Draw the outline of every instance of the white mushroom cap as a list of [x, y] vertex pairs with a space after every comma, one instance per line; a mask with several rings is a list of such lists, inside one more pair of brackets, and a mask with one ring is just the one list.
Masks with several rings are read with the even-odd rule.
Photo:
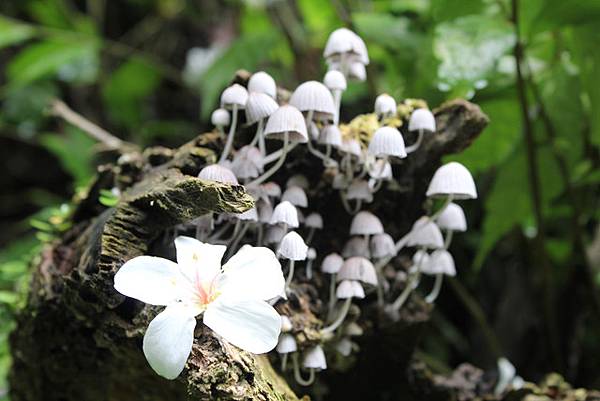
[[313, 111], [316, 118], [332, 119], [336, 111], [332, 95], [325, 85], [317, 81], [308, 81], [299, 85], [293, 93], [289, 101], [290, 105], [294, 106], [299, 110], [303, 112]]
[[340, 150], [344, 152], [349, 153], [356, 156], [360, 158], [362, 155], [362, 149], [359, 141], [354, 139], [348, 138], [343, 138], [342, 143]]
[[304, 175], [300, 174], [293, 174], [286, 182], [286, 188], [293, 186], [297, 186], [305, 190], [305, 191], [309, 189], [310, 185], [308, 180]]
[[363, 299], [365, 296], [364, 290], [362, 286], [358, 281], [348, 280], [343, 280], [338, 286], [336, 290], [336, 295], [338, 299], [357, 298]]
[[251, 221], [255, 222], [258, 221], [258, 216], [256, 208], [252, 208], [240, 214], [236, 214], [233, 216], [238, 219], [244, 221]]
[[280, 107], [275, 100], [267, 94], [258, 92], [251, 92], [249, 93], [245, 108], [247, 122], [251, 124], [255, 123], [270, 116], [272, 114]]
[[446, 197], [451, 195], [456, 199], [473, 199], [477, 198], [477, 193], [475, 184], [472, 175], [465, 166], [457, 162], [449, 162], [439, 168], [434, 174], [425, 196], [432, 197]]
[[280, 315], [281, 317], [281, 329], [282, 333], [290, 332], [293, 328], [293, 325], [291, 321], [288, 316], [284, 315]]
[[205, 180], [218, 182], [228, 184], [234, 185], [238, 185], [238, 181], [235, 175], [231, 170], [226, 167], [222, 166], [218, 164], [212, 164], [203, 168], [199, 173], [198, 178]]
[[272, 217], [273, 212], [273, 208], [270, 202], [261, 199], [261, 200], [257, 201], [256, 203], [256, 207], [258, 211], [258, 221], [262, 223], [269, 224]]
[[350, 355], [355, 347], [355, 345], [349, 338], [345, 337], [341, 339], [335, 344], [335, 348], [342, 356], [346, 357]]
[[384, 230], [381, 221], [373, 214], [367, 211], [361, 211], [355, 215], [352, 221], [350, 229], [350, 235], [369, 235], [380, 234], [384, 232]]
[[322, 348], [318, 345], [305, 352], [303, 360], [303, 367], [306, 368], [320, 369], [323, 370], [327, 368], [327, 365], [324, 352]]
[[329, 70], [325, 75], [323, 82], [327, 88], [333, 91], [337, 90], [342, 91], [346, 90], [347, 86], [346, 78], [340, 71], [334, 70]]
[[407, 246], [413, 246], [431, 248], [435, 249], [438, 248], [443, 248], [444, 242], [442, 234], [438, 226], [427, 216], [423, 216], [416, 221], [413, 225], [407, 242]]
[[281, 199], [283, 201], [288, 201], [295, 206], [300, 207], [308, 207], [308, 201], [307, 196], [305, 192], [301, 187], [297, 186], [289, 186], [283, 193]]
[[430, 274], [437, 274], [441, 273], [450, 276], [456, 276], [456, 270], [454, 260], [451, 254], [446, 250], [442, 249], [438, 249], [431, 253], [430, 257], [427, 263], [427, 269], [422, 269], [423, 273]]
[[417, 265], [417, 264], [421, 263], [422, 267], [428, 264], [430, 258], [429, 254], [426, 250], [420, 249], [413, 254], [412, 261], [413, 265]]
[[282, 239], [277, 252], [278, 255], [288, 259], [297, 261], [307, 259], [308, 247], [300, 235], [293, 230], [285, 235]]
[[332, 188], [335, 189], [344, 189], [348, 187], [349, 185], [348, 179], [344, 173], [337, 172], [334, 176], [332, 182]]
[[339, 254], [335, 253], [329, 253], [323, 260], [321, 264], [321, 271], [324, 273], [333, 274], [338, 273], [342, 266], [344, 262], [343, 258]]
[[346, 242], [342, 251], [342, 257], [347, 258], [357, 256], [368, 258], [370, 258], [370, 254], [369, 243], [367, 239], [363, 236], [353, 236]]
[[346, 198], [350, 200], [353, 199], [362, 200], [368, 203], [373, 200], [373, 195], [370, 188], [369, 184], [366, 180], [358, 179], [354, 179], [350, 185], [347, 190]]
[[318, 229], [322, 229], [323, 227], [323, 221], [322, 217], [319, 213], [313, 212], [308, 215], [305, 219], [304, 224], [306, 227]]
[[374, 265], [367, 259], [363, 257], [351, 257], [345, 261], [337, 276], [337, 281], [348, 280], [355, 280], [376, 286], [378, 282], [377, 275]]
[[277, 90], [276, 84], [274, 79], [267, 73], [263, 71], [253, 73], [248, 82], [248, 92], [257, 92], [266, 94], [274, 99], [276, 98]]
[[374, 258], [381, 258], [395, 256], [397, 252], [396, 253], [395, 247], [395, 243], [393, 239], [390, 235], [385, 233], [374, 235], [371, 239], [371, 253]]
[[331, 33], [326, 43], [323, 55], [327, 59], [342, 53], [349, 53], [357, 56], [357, 60], [364, 64], [369, 64], [369, 59], [367, 49], [365, 43], [357, 34], [346, 28], [339, 28]]
[[248, 97], [248, 93], [246, 89], [242, 86], [238, 84], [233, 84], [227, 88], [222, 92], [221, 99], [221, 108], [231, 109], [234, 105], [238, 107], [238, 109], [242, 109], [245, 107]]
[[318, 141], [323, 144], [330, 145], [339, 149], [342, 145], [342, 135], [340, 131], [338, 126], [331, 124], [332, 125], [327, 125], [323, 127], [319, 135]]
[[295, 228], [299, 226], [298, 215], [296, 207], [288, 201], [282, 201], [274, 208], [270, 223], [271, 224], [279, 224], [277, 223], [285, 224], [291, 228]]
[[364, 331], [360, 325], [359, 325], [355, 322], [351, 322], [346, 325], [345, 330], [345, 334], [349, 336], [361, 336], [363, 335]]
[[220, 108], [215, 110], [214, 110], [211, 115], [211, 123], [215, 126], [227, 126], [230, 124], [231, 120], [229, 112], [225, 109], [224, 108]]
[[421, 108], [413, 111], [410, 117], [408, 130], [411, 131], [422, 130], [430, 132], [436, 132], [436, 125], [435, 118], [431, 111], [427, 109]]
[[444, 210], [440, 214], [436, 220], [436, 223], [440, 229], [445, 230], [450, 230], [459, 232], [463, 232], [467, 230], [467, 224], [465, 215], [463, 209], [457, 204], [452, 202], [448, 204]]
[[267, 196], [275, 198], [279, 198], [281, 195], [281, 190], [280, 186], [276, 183], [271, 181], [272, 182], [267, 182], [261, 185], [262, 190]]
[[299, 223], [302, 224], [304, 223], [305, 219], [303, 212], [298, 208], [296, 208], [298, 219]]
[[290, 142], [299, 142], [304, 143], [308, 141], [308, 137], [306, 127], [305, 120], [301, 112], [293, 106], [289, 105], [285, 105], [278, 108], [268, 119], [264, 132], [265, 137], [276, 139], [283, 139], [285, 132], [288, 132]]
[[276, 347], [276, 351], [280, 354], [285, 354], [295, 352], [297, 351], [297, 344], [293, 336], [289, 334], [282, 334], [279, 338], [278, 343]]
[[267, 244], [271, 244], [280, 243], [282, 239], [286, 233], [285, 229], [282, 226], [276, 225], [267, 228], [265, 235], [265, 241]]
[[385, 93], [377, 96], [374, 106], [374, 110], [376, 114], [381, 115], [395, 115], [397, 111], [397, 105], [395, 99], [391, 96]]
[[375, 156], [385, 155], [386, 156], [394, 156], [400, 158], [405, 158], [407, 155], [403, 138], [401, 133], [396, 128], [385, 126], [377, 129], [374, 134], [369, 144], [368, 151]]
[[317, 258], [317, 252], [315, 248], [310, 247], [307, 252], [307, 259], [309, 260], [313, 260]]
[[388, 160], [383, 159], [379, 159], [374, 162], [369, 168], [368, 172], [370, 177], [374, 179], [383, 180], [389, 180], [393, 178], [391, 165]]
[[361, 82], [366, 80], [366, 70], [365, 65], [360, 62], [355, 62], [350, 65], [349, 73], [349, 77], [356, 80]]
[[230, 167], [237, 177], [241, 179], [258, 177], [263, 172], [264, 168], [263, 157], [259, 149], [253, 146], [248, 145], [244, 146], [235, 153]]

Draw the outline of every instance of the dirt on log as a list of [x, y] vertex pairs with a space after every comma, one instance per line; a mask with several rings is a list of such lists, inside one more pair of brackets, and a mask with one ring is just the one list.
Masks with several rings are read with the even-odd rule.
[[[125, 261], [144, 253], [173, 258], [172, 240], [175, 227], [208, 213], [240, 213], [252, 207], [253, 199], [243, 188], [199, 180], [196, 176], [204, 165], [214, 162], [223, 140], [217, 133], [206, 133], [175, 150], [158, 147], [122, 154], [115, 164], [100, 166], [96, 180], [73, 214], [71, 228], [52, 244], [47, 246], [36, 261], [27, 306], [18, 314], [17, 327], [11, 336], [13, 364], [9, 380], [12, 401], [192, 400], [298, 400], [302, 389], [292, 390], [288, 381], [273, 369], [268, 356], [255, 356], [224, 343], [199, 323], [190, 357], [182, 374], [174, 381], [163, 380], [150, 369], [141, 350], [142, 339], [146, 326], [160, 309], [122, 296], [113, 289], [113, 275]], [[428, 318], [428, 307], [417, 299], [411, 301], [399, 319], [391, 320], [366, 307], [358, 317], [368, 328], [361, 343], [363, 351], [356, 356], [359, 363], [345, 374], [352, 378], [343, 389], [335, 384], [343, 380], [340, 374], [324, 373], [324, 381], [331, 380], [330, 399], [379, 399], [393, 391], [397, 400], [404, 393], [435, 392], [433, 380], [410, 374], [409, 362], [419, 337], [419, 328]], [[393, 235], [401, 234], [423, 211], [425, 187], [444, 155], [461, 151], [475, 139], [487, 124], [487, 118], [478, 107], [466, 101], [455, 100], [435, 110], [438, 132], [425, 138], [422, 147], [394, 172], [402, 187], [376, 198], [371, 209], [385, 221]], [[303, 347], [322, 340], [316, 334], [321, 323], [312, 312], [315, 290], [306, 282], [299, 284], [289, 302], [277, 307], [291, 316], [295, 331], [304, 333], [298, 346]], [[336, 235], [349, 227], [349, 216], [341, 214], [337, 196], [318, 176], [315, 199], [316, 210], [340, 223], [330, 226], [315, 244], [322, 249], [340, 246], [345, 235]], [[115, 188], [122, 190], [118, 205], [108, 209], [99, 202], [100, 190]], [[297, 148], [290, 156], [290, 165], [297, 166], [310, 160], [303, 149]], [[276, 178], [285, 178], [295, 171], [283, 169]], [[451, 393], [442, 391], [438, 399], [451, 399]], [[312, 169], [309, 174], [327, 175], [322, 169]], [[397, 379], [389, 382], [390, 372]]]

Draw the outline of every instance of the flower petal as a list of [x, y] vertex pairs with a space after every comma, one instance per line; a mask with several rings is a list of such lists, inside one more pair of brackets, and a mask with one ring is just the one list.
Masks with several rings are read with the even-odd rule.
[[193, 238], [184, 236], [180, 236], [175, 239], [175, 244], [177, 255], [177, 261], [183, 274], [192, 280], [199, 280], [203, 283], [210, 283], [220, 271], [221, 267], [221, 260], [226, 249], [225, 245], [214, 245], [201, 242]]
[[145, 303], [156, 305], [167, 305], [172, 303], [181, 298], [185, 291], [183, 287], [187, 285], [187, 282], [181, 274], [177, 264], [164, 258], [148, 256], [138, 256], [126, 262], [117, 272], [114, 277], [114, 286], [117, 291], [126, 296], [137, 299]]
[[196, 323], [194, 316], [185, 308], [176, 306], [168, 307], [151, 321], [144, 336], [143, 343], [143, 350], [147, 360], [154, 371], [161, 376], [171, 380], [176, 378], [180, 374], [183, 369], [191, 351]]
[[253, 300], [237, 300], [231, 297], [221, 296], [210, 304], [204, 314], [203, 320], [206, 325], [230, 343], [244, 350], [257, 354], [269, 352], [276, 347], [281, 329], [281, 317], [272, 306], [263, 301]]
[[270, 249], [263, 247], [253, 247], [245, 244], [223, 267], [223, 273], [217, 284], [218, 291], [225, 294], [237, 295], [242, 298], [247, 299], [254, 299], [267, 300], [280, 296], [284, 293], [285, 281], [280, 264], [274, 253]]

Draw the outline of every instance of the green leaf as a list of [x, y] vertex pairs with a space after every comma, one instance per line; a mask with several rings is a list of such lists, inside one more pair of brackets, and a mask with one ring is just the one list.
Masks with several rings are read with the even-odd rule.
[[521, 114], [518, 103], [514, 101], [514, 98], [499, 98], [494, 98], [480, 103], [479, 105], [482, 109], [490, 118], [490, 123], [475, 142], [461, 154], [448, 159], [459, 161], [469, 168], [474, 173], [481, 172], [504, 162], [509, 155], [514, 151], [515, 146], [520, 145], [521, 131]]
[[47, 149], [58, 157], [66, 171], [72, 175], [75, 181], [76, 186], [81, 187], [86, 186], [94, 173], [92, 165], [94, 140], [87, 135], [82, 131], [73, 127], [69, 127], [63, 135], [55, 133], [41, 135], [40, 141]]
[[161, 80], [161, 75], [155, 68], [138, 58], [132, 58], [124, 63], [116, 69], [105, 83], [103, 87], [102, 94], [109, 111], [111, 117], [117, 122], [126, 126], [133, 127], [141, 123], [144, 118], [143, 111], [144, 101], [157, 87]]
[[468, 92], [487, 85], [487, 80], [494, 71], [499, 59], [514, 46], [514, 37], [512, 26], [503, 19], [484, 15], [471, 15], [438, 25], [435, 30], [434, 45], [434, 53], [441, 63], [438, 68], [438, 78], [442, 89], [450, 91], [456, 88], [460, 88], [462, 92]]
[[66, 66], [79, 60], [95, 57], [99, 49], [99, 44], [96, 40], [90, 39], [58, 38], [33, 44], [27, 47], [14, 57], [7, 67], [7, 75], [11, 85], [16, 86], [22, 86], [30, 83], [38, 79], [57, 73], [61, 67]]
[[577, 25], [588, 24], [592, 24], [597, 28], [598, 21], [600, 20], [600, 2], [597, 0], [579, 0], [576, 2], [572, 2], [561, 0], [546, 0], [537, 17], [534, 23], [534, 27], [536, 31], [562, 27], [568, 24]]
[[410, 43], [408, 36], [409, 19], [405, 17], [396, 17], [392, 15], [383, 13], [352, 13], [352, 19], [358, 32], [367, 43], [377, 43], [393, 49], [397, 49], [406, 46], [407, 42]]
[[27, 25], [14, 21], [4, 17], [0, 16], [0, 49], [8, 46], [17, 44], [26, 40], [34, 36], [36, 31], [31, 27]]

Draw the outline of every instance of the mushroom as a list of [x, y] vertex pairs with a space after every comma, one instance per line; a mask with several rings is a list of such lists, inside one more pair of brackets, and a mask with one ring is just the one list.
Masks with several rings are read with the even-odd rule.
[[281, 201], [274, 209], [271, 217], [270, 224], [282, 224], [286, 233], [288, 227], [292, 228], [296, 228], [299, 226], [298, 215], [296, 207], [288, 201]]
[[308, 247], [300, 235], [294, 231], [291, 231], [282, 238], [277, 251], [278, 256], [281, 256], [289, 260], [289, 267], [288, 276], [286, 280], [286, 292], [289, 287], [293, 278], [295, 261], [306, 260], [308, 252]]
[[444, 275], [452, 276], [456, 276], [456, 270], [454, 260], [451, 254], [446, 249], [439, 249], [432, 252], [426, 265], [429, 267], [422, 272], [429, 274], [435, 274], [435, 282], [432, 290], [425, 298], [426, 303], [433, 303], [437, 298], [441, 289]]
[[343, 259], [339, 254], [335, 253], [329, 253], [323, 260], [321, 264], [321, 270], [323, 273], [331, 275], [330, 282], [329, 300], [328, 307], [328, 316], [331, 315], [334, 306], [337, 299], [336, 298], [335, 291], [336, 275], [340, 270], [344, 263]]
[[308, 200], [307, 196], [305, 192], [301, 187], [297, 186], [289, 186], [283, 193], [281, 199], [283, 201], [288, 201], [295, 206], [300, 207], [308, 207]]
[[315, 230], [319, 230], [323, 228], [323, 218], [319, 213], [313, 212], [308, 215], [305, 219], [304, 224], [309, 230], [308, 234], [306, 238], [306, 243], [309, 244], [312, 240], [314, 236]]
[[415, 151], [419, 148], [423, 138], [424, 132], [433, 133], [436, 131], [436, 126], [435, 119], [432, 113], [427, 109], [421, 108], [413, 111], [410, 117], [408, 131], [418, 131], [418, 136], [416, 142], [406, 148], [406, 153], [411, 153]]
[[366, 238], [370, 235], [380, 234], [384, 232], [384, 230], [381, 221], [373, 214], [367, 211], [362, 211], [355, 215], [352, 221], [350, 229], [350, 235], [364, 235]]
[[[289, 148], [289, 143], [292, 142], [294, 147], [298, 143], [306, 143], [308, 139], [305, 122], [301, 112], [291, 105], [285, 105], [278, 108], [268, 119], [264, 134], [266, 138], [283, 139], [283, 146], [277, 161], [269, 170], [249, 184], [249, 186], [260, 184], [276, 172], [284, 164]], [[268, 157], [265, 157], [265, 165], [269, 162]]]
[[224, 127], [230, 124], [231, 118], [229, 113], [226, 109], [220, 108], [213, 111], [211, 115], [211, 123], [216, 126], [219, 131], [223, 136], [225, 135], [224, 131]]
[[308, 180], [305, 175], [299, 174], [295, 174], [288, 178], [288, 179], [285, 184], [286, 188], [293, 186], [297, 186], [301, 188], [306, 191], [310, 188], [310, 184]]
[[343, 248], [342, 253], [342, 257], [347, 258], [357, 256], [368, 258], [370, 258], [369, 241], [363, 236], [353, 236], [346, 242]]
[[[201, 169], [198, 175], [199, 179], [233, 185], [239, 185], [238, 181], [234, 173], [228, 168], [218, 164], [211, 164]], [[194, 220], [196, 227], [196, 239], [203, 240], [214, 228], [214, 213], [210, 212], [198, 219]]]
[[449, 203], [445, 209], [440, 213], [436, 220], [438, 227], [446, 232], [444, 244], [444, 248], [448, 249], [452, 240], [454, 231], [463, 232], [467, 230], [467, 224], [465, 215], [463, 209], [458, 205], [454, 203]]
[[303, 360], [303, 367], [309, 370], [310, 374], [309, 378], [305, 380], [302, 378], [298, 361], [297, 354], [293, 354], [294, 376], [295, 380], [302, 386], [309, 386], [315, 381], [315, 370], [323, 370], [327, 368], [327, 366], [324, 352], [321, 346], [317, 345], [305, 352]]
[[283, 373], [286, 369], [287, 363], [287, 358], [289, 354], [297, 351], [297, 344], [294, 338], [291, 334], [282, 334], [279, 338], [278, 343], [276, 347], [276, 351], [281, 355], [281, 369]]
[[275, 80], [267, 73], [263, 71], [253, 73], [248, 82], [248, 92], [254, 92], [263, 93], [269, 96], [274, 99], [276, 99], [277, 91]]
[[336, 319], [329, 325], [319, 331], [323, 335], [331, 334], [341, 325], [346, 317], [351, 305], [352, 298], [357, 298], [361, 299], [365, 297], [365, 294], [362, 286], [359, 281], [351, 280], [343, 280], [338, 286], [336, 292], [336, 298], [345, 300]]
[[456, 199], [477, 199], [477, 193], [473, 177], [466, 167], [457, 162], [449, 162], [436, 170], [430, 183], [426, 193], [426, 197], [445, 199], [444, 203], [432, 217], [434, 220], [442, 212], [449, 203]]
[[263, 157], [266, 155], [266, 150], [264, 134], [264, 128], [265, 120], [278, 109], [279, 106], [275, 100], [267, 94], [258, 92], [250, 92], [246, 105], [246, 118], [248, 123], [251, 124], [258, 123], [256, 133], [250, 144], [252, 146], [257, 144]]
[[334, 99], [335, 111], [334, 118], [333, 120], [335, 125], [339, 124], [339, 119], [341, 99], [343, 91], [345, 91], [347, 87], [347, 83], [344, 74], [338, 71], [334, 70], [329, 70], [326, 74], [323, 81], [325, 85], [332, 93]]
[[306, 276], [307, 279], [310, 280], [312, 279], [312, 265], [317, 256], [317, 253], [315, 248], [309, 247], [307, 253]]
[[374, 110], [381, 121], [385, 118], [393, 117], [397, 112], [397, 105], [395, 99], [391, 96], [385, 93], [377, 96], [374, 106]]
[[244, 87], [238, 84], [234, 84], [224, 90], [221, 96], [221, 107], [227, 109], [232, 109], [232, 114], [231, 123], [225, 146], [220, 158], [219, 162], [226, 160], [232, 148], [235, 131], [237, 126], [238, 114], [238, 109], [244, 109], [248, 98], [248, 92]]
[[263, 157], [259, 149], [251, 145], [247, 145], [240, 148], [235, 154], [231, 166], [231, 170], [235, 173], [236, 177], [242, 180], [255, 178], [261, 174], [264, 169], [263, 161]]

